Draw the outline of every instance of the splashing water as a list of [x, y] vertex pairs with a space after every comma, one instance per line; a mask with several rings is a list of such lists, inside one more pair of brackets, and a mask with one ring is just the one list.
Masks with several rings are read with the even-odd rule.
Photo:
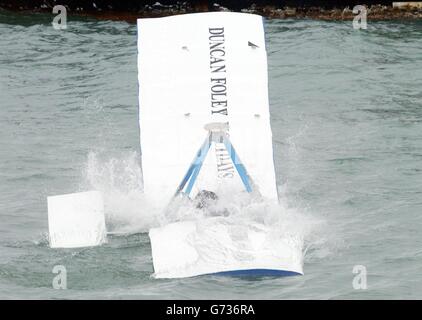
[[[265, 228], [268, 232], [270, 237], [300, 239], [303, 244], [303, 254], [315, 243], [316, 230], [322, 228], [324, 221], [303, 213], [298, 208], [289, 208], [282, 197], [278, 204], [264, 201], [253, 199], [246, 193], [234, 194], [228, 190], [221, 192], [218, 201], [206, 210], [197, 208], [192, 200], [185, 197], [177, 199], [165, 212], [157, 212], [143, 194], [142, 177], [142, 172], [140, 164], [140, 155], [136, 152], [125, 153], [120, 156], [107, 159], [102, 159], [98, 153], [90, 152], [85, 166], [82, 187], [98, 190], [103, 193], [108, 230], [112, 233], [127, 234], [141, 232], [146, 232], [153, 227], [157, 227], [180, 221], [195, 221], [200, 229], [206, 228], [211, 229], [219, 225], [229, 225], [234, 232], [233, 238], [242, 238], [241, 232], [254, 227]], [[215, 216], [219, 219], [208, 219]]]
[[107, 225], [110, 232], [124, 233], [141, 232], [146, 232], [154, 223], [154, 216], [149, 208], [143, 193], [142, 182], [142, 173], [140, 165], [140, 155], [136, 152], [130, 152], [119, 157], [104, 160], [96, 153], [90, 152], [84, 169], [82, 187], [97, 190], [103, 194]]

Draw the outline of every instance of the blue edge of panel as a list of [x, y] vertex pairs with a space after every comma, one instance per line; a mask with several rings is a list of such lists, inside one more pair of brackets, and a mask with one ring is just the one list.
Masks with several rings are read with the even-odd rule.
[[285, 270], [267, 269], [247, 269], [245, 270], [235, 270], [213, 273], [212, 272], [213, 275], [230, 276], [244, 276], [248, 277], [263, 276], [282, 277], [287, 276], [295, 276], [302, 275], [301, 273], [290, 271]]

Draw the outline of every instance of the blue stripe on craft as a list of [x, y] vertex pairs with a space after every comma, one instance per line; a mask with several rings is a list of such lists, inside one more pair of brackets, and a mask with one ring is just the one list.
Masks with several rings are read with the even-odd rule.
[[213, 274], [217, 275], [238, 276], [275, 276], [279, 277], [284, 276], [293, 276], [300, 275], [302, 274], [297, 272], [284, 270], [268, 269], [247, 269], [245, 270], [234, 270], [215, 273]]

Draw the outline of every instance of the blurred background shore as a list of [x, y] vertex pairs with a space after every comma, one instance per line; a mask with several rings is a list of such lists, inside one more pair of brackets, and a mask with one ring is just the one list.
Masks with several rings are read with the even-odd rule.
[[395, 2], [383, 0], [330, 0], [326, 1], [318, 0], [295, 0], [279, 1], [273, 0], [237, 1], [231, 0], [209, 1], [174, 1], [170, 0], [152, 1], [145, 0], [135, 1], [101, 0], [37, 0], [33, 1], [17, 0], [0, 0], [0, 9], [24, 12], [51, 12], [53, 7], [57, 5], [65, 6], [69, 14], [94, 16], [104, 19], [134, 21], [140, 17], [156, 17], [187, 13], [215, 11], [232, 11], [259, 14], [268, 18], [307, 18], [327, 20], [351, 20], [355, 15], [352, 10], [355, 5], [366, 5], [368, 19], [378, 20], [401, 19], [422, 19], [422, 2], [415, 1], [407, 2]]

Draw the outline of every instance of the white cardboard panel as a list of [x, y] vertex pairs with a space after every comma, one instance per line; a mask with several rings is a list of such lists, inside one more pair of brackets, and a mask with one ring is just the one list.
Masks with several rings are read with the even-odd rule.
[[151, 229], [149, 235], [151, 240], [154, 270], [156, 278], [175, 278], [188, 277], [219, 272], [262, 269], [294, 272], [303, 275], [303, 268], [302, 239], [289, 235], [282, 236], [272, 233], [268, 227], [256, 223], [233, 224], [229, 223], [223, 218], [209, 218], [204, 220], [179, 222], [170, 224], [163, 227]]
[[106, 242], [106, 230], [103, 200], [101, 193], [97, 191], [84, 192], [53, 196], [48, 196], [48, 219], [50, 243], [50, 247], [55, 248], [65, 248], [84, 247], [101, 245]]
[[[203, 126], [210, 122], [228, 122], [231, 141], [251, 177], [255, 182], [264, 198], [277, 201], [277, 193], [274, 168], [267, 85], [267, 61], [262, 16], [240, 13], [215, 12], [182, 15], [160, 18], [138, 19], [138, 52], [139, 112], [144, 190], [147, 197], [163, 208], [167, 205], [207, 134]], [[210, 28], [224, 28], [224, 71], [213, 73], [210, 68]], [[226, 82], [227, 115], [217, 115], [211, 113], [211, 78], [224, 78]], [[214, 168], [215, 162], [208, 160], [204, 165], [194, 190], [203, 189], [214, 191], [218, 185]], [[234, 192], [244, 192], [244, 188], [239, 179]], [[210, 152], [207, 158], [216, 156]]]

